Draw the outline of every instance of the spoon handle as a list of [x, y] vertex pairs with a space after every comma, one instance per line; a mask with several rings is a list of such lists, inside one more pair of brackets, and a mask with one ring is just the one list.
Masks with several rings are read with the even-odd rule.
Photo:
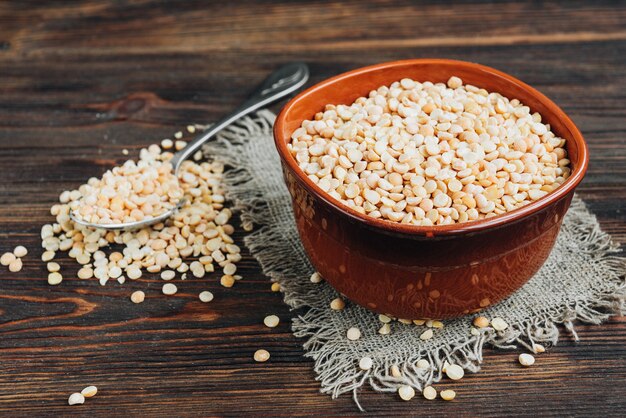
[[175, 153], [171, 161], [175, 172], [177, 172], [182, 162], [197, 151], [203, 144], [221, 130], [240, 118], [293, 92], [303, 85], [308, 80], [309, 74], [308, 65], [297, 62], [284, 65], [273, 73], [267, 78], [263, 82], [246, 101], [233, 112], [218, 121], [191, 141], [185, 148]]

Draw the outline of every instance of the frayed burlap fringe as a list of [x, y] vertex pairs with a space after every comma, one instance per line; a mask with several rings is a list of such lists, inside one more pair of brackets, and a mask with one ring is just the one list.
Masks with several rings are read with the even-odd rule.
[[[314, 284], [309, 279], [313, 270], [299, 241], [291, 210], [290, 198], [283, 182], [279, 158], [274, 148], [271, 130], [275, 116], [267, 111], [261, 111], [252, 118], [248, 118], [222, 132], [217, 140], [205, 146], [205, 153], [229, 166], [225, 179], [228, 197], [235, 202], [243, 223], [253, 223], [257, 229], [245, 238], [245, 243], [272, 281], [280, 283], [285, 302], [293, 308], [306, 308], [305, 313], [293, 319], [292, 329], [295, 335], [304, 339], [305, 354], [315, 361], [314, 369], [323, 391], [334, 397], [351, 391], [358, 406], [357, 392], [366, 382], [376, 391], [395, 392], [401, 384], [411, 385], [418, 390], [441, 379], [443, 362], [455, 363], [472, 372], [479, 371], [484, 344], [506, 349], [522, 347], [532, 351], [535, 344], [556, 345], [561, 325], [578, 340], [573, 323], [579, 321], [597, 324], [626, 310], [625, 259], [618, 256], [619, 250], [608, 234], [602, 232], [596, 219], [579, 198], [574, 198], [551, 256], [536, 276], [510, 298], [484, 311], [483, 316], [503, 318], [510, 326], [504, 331], [497, 332], [490, 328], [480, 330], [478, 335], [470, 334], [471, 318], [467, 317], [446, 321], [444, 329], [436, 329], [434, 338], [427, 341], [419, 340], [423, 327], [393, 322], [391, 335], [380, 335], [377, 331], [381, 325], [376, 314], [349, 302], [343, 311], [331, 311], [328, 303], [338, 295], [327, 283]], [[357, 341], [350, 341], [345, 337], [347, 329], [354, 326], [361, 330], [363, 336]], [[363, 371], [358, 367], [359, 359], [370, 356], [375, 361], [371, 370]], [[427, 359], [432, 367], [425, 369], [417, 368], [416, 361]], [[390, 370], [393, 364], [401, 370], [401, 377], [393, 377]]]

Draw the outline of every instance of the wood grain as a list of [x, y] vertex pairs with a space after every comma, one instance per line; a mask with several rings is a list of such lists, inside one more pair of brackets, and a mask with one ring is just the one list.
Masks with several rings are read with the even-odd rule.
[[[185, 281], [176, 297], [162, 297], [157, 279], [102, 287], [95, 281], [79, 281], [69, 260], [62, 259], [67, 278], [60, 287], [47, 286], [38, 237], [40, 225], [51, 220], [48, 210], [60, 192], [124, 160], [123, 148], [136, 155], [140, 147], [156, 142], [191, 122], [208, 123], [236, 106], [271, 69], [293, 59], [310, 63], [314, 82], [346, 70], [382, 61], [416, 57], [445, 57], [479, 62], [506, 71], [541, 90], [559, 104], [579, 126], [592, 148], [589, 172], [579, 190], [604, 227], [618, 242], [626, 242], [626, 8], [625, 2], [426, 2], [391, 1], [357, 2], [262, 1], [222, 2], [141, 0], [130, 2], [79, 1], [71, 2], [0, 1], [0, 252], [22, 243], [31, 250], [22, 272], [13, 275], [0, 268], [0, 414], [13, 416], [82, 415], [127, 416], [354, 415], [358, 412], [348, 395], [336, 400], [321, 394], [311, 364], [287, 326], [291, 314], [248, 253], [240, 267], [245, 279], [232, 289], [220, 288], [217, 277]], [[361, 403], [371, 415], [494, 416], [576, 416], [621, 415], [626, 407], [626, 319], [616, 317], [603, 326], [578, 326], [579, 344], [565, 333], [559, 345], [538, 359], [537, 368], [523, 369], [516, 364], [516, 353], [486, 350], [482, 372], [447, 385], [458, 392], [455, 402], [399, 401], [393, 396], [362, 390]], [[99, 386], [99, 394], [80, 407], [67, 407], [67, 396], [90, 383]], [[268, 364], [254, 364], [251, 353], [262, 346], [273, 354]], [[277, 329], [264, 328], [261, 319], [272, 312], [284, 320]], [[127, 298], [136, 289], [147, 289], [147, 302], [135, 306]], [[196, 295], [207, 288], [216, 294], [211, 304], [200, 304]]]

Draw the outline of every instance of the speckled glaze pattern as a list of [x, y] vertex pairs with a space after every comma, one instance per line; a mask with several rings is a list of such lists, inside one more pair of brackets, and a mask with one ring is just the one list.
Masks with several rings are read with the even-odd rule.
[[[498, 302], [523, 285], [544, 263], [553, 246], [576, 187], [586, 171], [588, 156], [586, 145], [580, 133], [571, 121], [555, 104], [535, 90], [519, 81], [496, 70], [475, 64], [448, 60], [409, 60], [383, 64], [353, 71], [333, 78], [312, 87], [289, 102], [277, 118], [274, 133], [283, 168], [284, 177], [291, 195], [297, 227], [304, 247], [313, 265], [331, 285], [351, 300], [374, 311], [408, 319], [427, 318], [441, 319], [472, 313]], [[303, 174], [286, 148], [291, 133], [306, 119], [312, 118], [327, 103], [348, 104], [377, 87], [407, 77], [422, 81], [444, 82], [452, 75], [460, 76], [465, 82], [518, 99], [540, 113], [556, 134], [567, 139], [567, 147], [573, 170], [569, 179], [553, 193], [523, 208], [492, 218], [461, 224], [433, 227], [415, 227], [369, 218], [330, 198]]]

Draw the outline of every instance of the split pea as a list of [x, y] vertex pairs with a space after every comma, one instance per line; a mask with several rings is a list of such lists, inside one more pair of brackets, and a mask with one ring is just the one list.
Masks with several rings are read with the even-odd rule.
[[446, 369], [445, 372], [448, 377], [453, 380], [460, 380], [464, 375], [464, 369], [458, 365], [454, 364], [450, 364]]
[[168, 295], [174, 295], [177, 291], [177, 286], [172, 283], [167, 283], [163, 285], [162, 290], [163, 294]]
[[398, 393], [401, 399], [407, 401], [411, 400], [415, 395], [415, 391], [411, 386], [405, 385], [403, 385], [398, 388]]
[[378, 317], [379, 321], [384, 323], [388, 323], [391, 322], [392, 319], [386, 315], [380, 314]]
[[[142, 303], [145, 299], [145, 294], [143, 291], [139, 290], [132, 293], [130, 298], [132, 302], [138, 304], [138, 303]], [[165, 294], [165, 289], [163, 291]]]
[[343, 299], [339, 298], [336, 298], [332, 300], [330, 304], [330, 308], [333, 310], [343, 310], [345, 306], [345, 303]]
[[21, 271], [23, 266], [22, 261], [20, 258], [17, 258], [10, 262], [10, 263], [8, 267], [9, 271], [12, 272], [17, 272]]
[[450, 401], [454, 399], [456, 395], [455, 391], [453, 390], [447, 389], [449, 390], [444, 390], [440, 392], [440, 395], [443, 400]]
[[16, 256], [11, 252], [5, 252], [0, 258], [0, 264], [2, 264], [4, 266], [9, 266], [16, 258]]
[[82, 267], [82, 268], [78, 270], [77, 275], [79, 279], [88, 279], [92, 278], [94, 273], [92, 269], [88, 267]]
[[161, 278], [164, 280], [170, 280], [174, 279], [175, 275], [175, 272], [172, 270], [166, 270], [161, 272]]
[[213, 300], [214, 296], [210, 291], [203, 291], [199, 294], [199, 298], [201, 302], [207, 303]]
[[54, 262], [48, 262], [47, 265], [47, 270], [50, 272], [57, 272], [60, 270], [60, 266], [58, 263]]
[[428, 340], [432, 338], [433, 337], [433, 333], [432, 329], [428, 329], [422, 333], [419, 338], [422, 340]]
[[258, 349], [254, 354], [254, 360], [258, 362], [263, 362], [267, 361], [270, 357], [270, 353], [266, 350], [262, 349]]
[[46, 262], [50, 261], [54, 258], [55, 254], [55, 252], [53, 251], [47, 251], [49, 250], [42, 252], [42, 258], [41, 256], [42, 261]]
[[63, 279], [63, 278], [60, 273], [56, 272], [53, 272], [48, 275], [48, 284], [53, 285], [57, 285], [61, 283]]
[[321, 275], [317, 272], [316, 272], [311, 275], [310, 281], [314, 283], [319, 283], [323, 280], [322, 279]]
[[493, 328], [497, 331], [502, 331], [508, 328], [508, 324], [501, 318], [497, 317], [492, 319], [491, 324]]
[[372, 358], [368, 357], [364, 357], [360, 359], [359, 365], [360, 369], [365, 371], [369, 370], [373, 366], [373, 362]]
[[432, 386], [428, 386], [423, 389], [423, 397], [429, 400], [434, 400], [437, 396], [437, 392]]
[[359, 329], [355, 327], [352, 327], [348, 329], [347, 334], [346, 334], [348, 339], [352, 341], [358, 340], [361, 336], [361, 333]]
[[423, 359], [419, 359], [416, 364], [417, 368], [422, 369], [426, 369], [430, 368], [430, 364], [427, 360]]
[[220, 284], [225, 287], [229, 288], [233, 286], [235, 282], [235, 280], [233, 276], [227, 275], [223, 275], [220, 280]]
[[478, 328], [484, 328], [488, 326], [490, 321], [485, 317], [483, 316], [478, 316], [480, 317], [476, 317], [473, 321], [473, 325]]
[[84, 404], [85, 400], [85, 398], [83, 394], [77, 392], [70, 395], [68, 402], [69, 405], [75, 405]]
[[81, 392], [82, 395], [86, 398], [92, 397], [96, 395], [97, 393], [97, 387], [92, 385], [92, 386], [85, 387]]
[[16, 257], [21, 258], [27, 255], [28, 251], [27, 250], [24, 246], [18, 245], [20, 246], [15, 247], [13, 253]]
[[531, 354], [523, 353], [521, 354], [520, 354], [518, 359], [520, 364], [523, 366], [528, 367], [532, 366], [535, 362], [535, 358]]
[[279, 317], [275, 315], [269, 315], [264, 318], [264, 322], [265, 326], [270, 327], [268, 328], [273, 328], [279, 325]]

